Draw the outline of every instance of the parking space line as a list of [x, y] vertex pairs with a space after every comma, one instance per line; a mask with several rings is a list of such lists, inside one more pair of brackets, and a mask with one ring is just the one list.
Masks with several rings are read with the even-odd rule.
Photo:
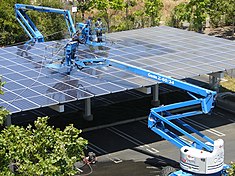
[[[186, 121], [191, 124], [198, 127], [203, 130], [207, 130], [206, 131], [220, 137], [223, 136], [227, 135], [214, 129], [212, 129], [209, 127], [203, 124], [197, 122], [191, 119], [184, 119], [184, 121]], [[146, 125], [148, 123], [144, 121], [147, 121], [145, 120], [141, 121], [138, 121], [141, 123]]]
[[89, 141], [89, 145], [92, 147], [97, 149], [103, 153], [98, 152], [101, 154], [104, 153], [104, 154], [108, 154], [108, 152], [97, 146], [90, 142]]
[[156, 153], [160, 152], [156, 149], [152, 147], [151, 146], [151, 150], [155, 151], [155, 153]]
[[142, 120], [140, 121], [139, 122], [145, 125], [147, 125], [147, 120]]
[[93, 147], [89, 145], [88, 144], [88, 148], [95, 152], [99, 154], [101, 154], [103, 153]]
[[213, 114], [223, 117], [224, 117], [224, 114], [223, 114], [219, 112], [213, 112]]
[[151, 150], [147, 148], [146, 149], [147, 151], [151, 153], [158, 153], [155, 151]]
[[143, 148], [152, 153], [158, 153], [159, 151], [157, 149], [153, 148], [148, 145], [145, 144], [141, 141], [140, 141], [137, 139], [117, 129], [113, 127], [109, 127], [111, 128], [108, 128], [108, 130], [116, 134], [129, 141], [133, 143], [134, 144], [139, 146], [139, 144], [141, 148]]
[[115, 157], [112, 158], [110, 157], [108, 158], [116, 164], [121, 163], [123, 161], [119, 158]]
[[[183, 120], [188, 122], [186, 123], [189, 123], [200, 128], [200, 129], [205, 130], [208, 132], [220, 137], [225, 136], [227, 135], [214, 129], [212, 129], [209, 127], [203, 124], [197, 122], [191, 119], [185, 119]], [[138, 121], [141, 123], [145, 125], [147, 124], [147, 120], [141, 120], [143, 121]], [[233, 119], [228, 119], [232, 122], [235, 122], [235, 121], [231, 120]]]
[[185, 138], [185, 137], [180, 136], [178, 137], [185, 141], [189, 143], [190, 144], [192, 144], [192, 140], [191, 142], [190, 140]]
[[199, 128], [215, 135], [221, 137], [221, 136], [225, 136], [226, 134], [220, 132], [214, 129], [212, 129], [209, 127], [203, 124], [197, 122], [191, 119], [185, 119], [185, 122], [186, 120], [189, 124], [190, 123], [195, 126], [199, 127]]
[[112, 161], [116, 164], [123, 162], [122, 161], [120, 158], [116, 157], [114, 157], [106, 151], [90, 142], [89, 141], [89, 146], [87, 146], [96, 152], [100, 154], [109, 154], [105, 156], [107, 157], [105, 158], [107, 158]]
[[214, 114], [219, 116], [223, 118], [225, 118], [229, 121], [233, 123], [235, 123], [235, 120], [228, 118], [225, 117], [224, 114], [220, 113], [221, 112], [218, 112], [214, 113]]
[[231, 119], [228, 119], [229, 121], [235, 123], [235, 120]]
[[108, 130], [116, 134], [129, 141], [136, 145], [140, 145], [140, 144], [136, 142], [121, 134], [110, 128], [108, 128]]
[[[180, 138], [187, 142], [191, 144], [193, 142], [181, 136], [179, 136]], [[141, 123], [145, 125], [147, 124], [146, 120], [142, 120], [144, 121], [138, 121]]]

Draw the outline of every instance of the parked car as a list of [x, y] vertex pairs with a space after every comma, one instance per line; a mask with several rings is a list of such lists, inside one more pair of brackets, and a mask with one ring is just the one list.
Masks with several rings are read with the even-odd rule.
[[226, 110], [232, 113], [235, 113], [235, 93], [229, 92], [225, 92], [221, 93], [218, 93], [217, 97], [216, 98], [216, 107], [218, 107], [222, 109]]

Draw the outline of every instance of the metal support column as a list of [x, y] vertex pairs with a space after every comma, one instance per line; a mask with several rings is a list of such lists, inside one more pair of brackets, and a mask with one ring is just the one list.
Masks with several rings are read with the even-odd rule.
[[159, 84], [155, 84], [157, 85], [152, 86], [153, 99], [151, 103], [152, 105], [157, 107], [158, 106], [160, 105], [159, 94]]
[[93, 115], [91, 113], [91, 99], [89, 98], [87, 99], [85, 99], [85, 111], [83, 117], [83, 118], [88, 121], [92, 121], [93, 119]]
[[209, 81], [210, 87], [216, 91], [217, 92], [219, 92], [220, 82], [223, 77], [224, 77], [224, 73], [222, 72], [218, 72], [216, 73], [210, 74], [209, 77]]
[[7, 115], [5, 121], [5, 126], [9, 126], [12, 125], [11, 116], [12, 115]]

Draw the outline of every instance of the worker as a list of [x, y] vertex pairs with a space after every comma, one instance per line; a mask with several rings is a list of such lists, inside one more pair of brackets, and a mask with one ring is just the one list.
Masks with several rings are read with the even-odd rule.
[[96, 23], [95, 24], [96, 30], [97, 42], [102, 42], [102, 22], [100, 18], [98, 18]]
[[87, 36], [87, 37], [91, 42], [93, 40], [92, 35], [92, 28], [91, 30], [92, 24], [92, 17], [89, 16], [85, 23], [85, 25], [83, 29], [81, 29], [87, 31], [85, 32]]
[[92, 17], [89, 16], [85, 23], [87, 26], [87, 27], [91, 28], [92, 24]]

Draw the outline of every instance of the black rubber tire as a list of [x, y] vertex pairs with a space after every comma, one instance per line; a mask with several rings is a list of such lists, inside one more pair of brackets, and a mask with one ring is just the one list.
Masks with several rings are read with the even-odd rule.
[[176, 171], [177, 170], [173, 167], [171, 166], [167, 166], [163, 168], [160, 173], [160, 176], [167, 176]]

